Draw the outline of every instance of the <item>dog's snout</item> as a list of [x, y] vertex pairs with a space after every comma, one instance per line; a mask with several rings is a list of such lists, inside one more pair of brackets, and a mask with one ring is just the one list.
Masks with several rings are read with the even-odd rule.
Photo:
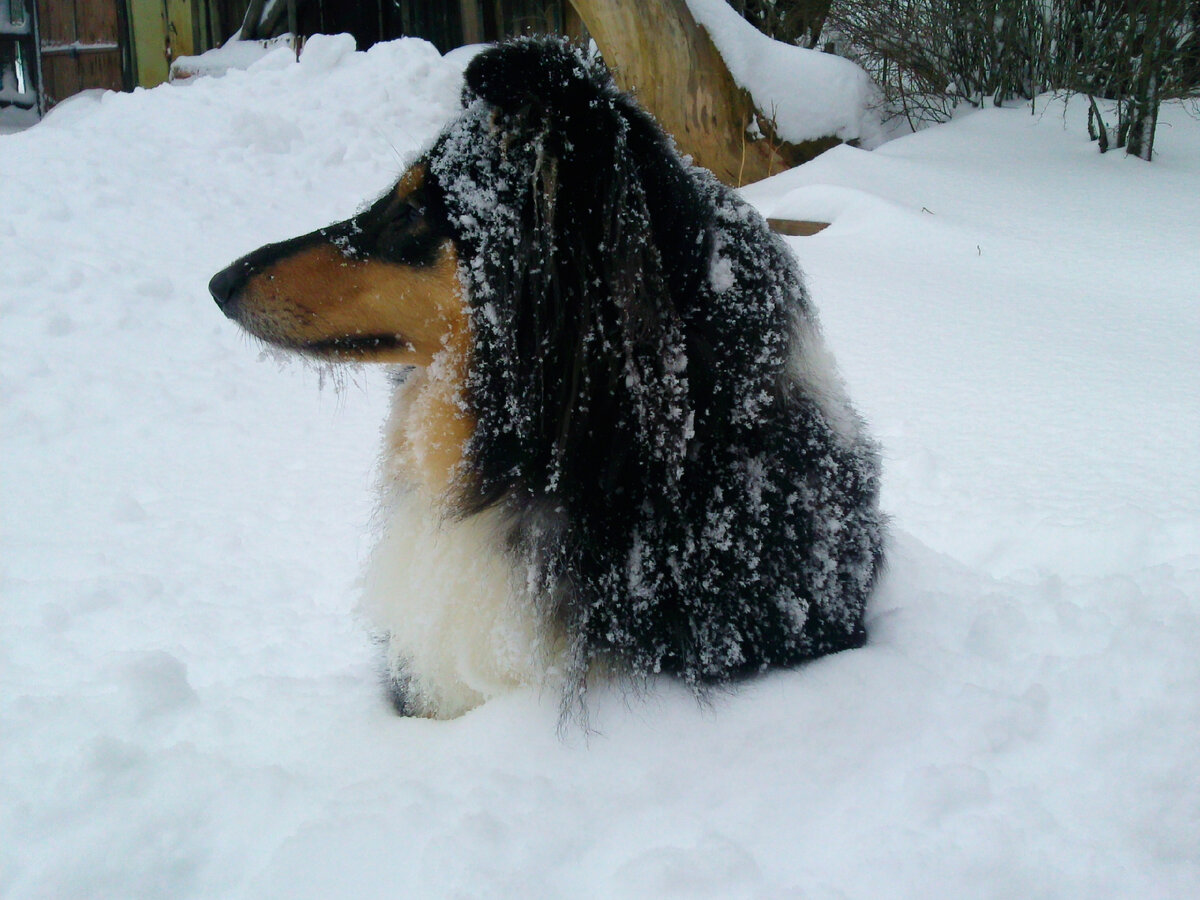
[[236, 294], [239, 287], [246, 281], [248, 274], [244, 261], [239, 260], [213, 276], [209, 283], [209, 289], [210, 293], [218, 305], [227, 316], [231, 316], [236, 305]]

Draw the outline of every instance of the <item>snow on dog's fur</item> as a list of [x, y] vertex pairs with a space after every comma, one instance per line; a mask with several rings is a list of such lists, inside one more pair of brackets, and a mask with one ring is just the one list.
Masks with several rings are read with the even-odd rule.
[[674, 673], [696, 689], [863, 644], [863, 609], [883, 562], [877, 452], [843, 393], [792, 256], [757, 213], [705, 171], [687, 166], [651, 118], [617, 88], [601, 61], [558, 39], [522, 39], [479, 54], [467, 69], [463, 112], [387, 194], [353, 219], [252, 253], [215, 276], [210, 288], [227, 315], [267, 342], [324, 358], [401, 363], [385, 451], [384, 502], [389, 519], [367, 575], [367, 606], [389, 637], [389, 672], [397, 709], [416, 715], [452, 717], [515, 685], [560, 681], [568, 707], [580, 702], [589, 677]]

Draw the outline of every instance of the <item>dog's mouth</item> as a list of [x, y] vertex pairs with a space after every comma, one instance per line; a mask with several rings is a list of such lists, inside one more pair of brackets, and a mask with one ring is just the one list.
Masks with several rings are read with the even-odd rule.
[[343, 336], [306, 343], [301, 349], [308, 354], [328, 359], [349, 360], [363, 360], [382, 355], [413, 350], [412, 344], [398, 334], [373, 334], [363, 335]]

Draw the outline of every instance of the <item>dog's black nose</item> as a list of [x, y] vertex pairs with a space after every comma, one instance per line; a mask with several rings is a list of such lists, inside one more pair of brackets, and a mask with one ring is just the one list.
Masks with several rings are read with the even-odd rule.
[[217, 273], [209, 282], [209, 291], [218, 305], [227, 316], [232, 316], [236, 291], [245, 281], [245, 269], [240, 260]]

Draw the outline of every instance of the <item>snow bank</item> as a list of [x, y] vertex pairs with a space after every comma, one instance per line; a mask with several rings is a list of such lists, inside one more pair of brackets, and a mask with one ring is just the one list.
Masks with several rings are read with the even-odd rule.
[[319, 78], [292, 62], [127, 95], [107, 94], [0, 140], [0, 538], [0, 894], [7, 898], [169, 896], [174, 898], [591, 897], [1188, 897], [1200, 881], [1200, 766], [1193, 746], [1200, 713], [1200, 392], [1197, 388], [1200, 124], [1169, 105], [1156, 163], [1099, 156], [1081, 135], [1083, 108], [984, 111], [865, 152], [843, 147], [746, 192], [762, 209], [834, 221], [820, 236], [793, 240], [852, 396], [886, 443], [885, 500], [897, 536], [889, 573], [870, 610], [868, 647], [754, 681], [700, 709], [681, 687], [662, 681], [645, 701], [593, 690], [593, 734], [556, 734], [558, 696], [520, 691], [450, 723], [395, 719], [380, 696], [374, 648], [353, 615], [359, 566], [370, 545], [371, 471], [387, 402], [386, 378], [372, 370], [341, 374], [342, 391], [318, 390], [329, 372], [267, 363], [206, 296], [210, 274], [246, 250], [344, 217], [387, 185], [457, 105], [460, 67], [421, 42], [403, 41], [341, 54]]
[[885, 139], [877, 111], [877, 92], [865, 71], [847, 59], [769, 39], [722, 0], [685, 0], [696, 20], [709, 34], [738, 85], [750, 92], [757, 109], [774, 120], [778, 136], [795, 144], [831, 136], [847, 141], [857, 140], [865, 147], [875, 147]]

